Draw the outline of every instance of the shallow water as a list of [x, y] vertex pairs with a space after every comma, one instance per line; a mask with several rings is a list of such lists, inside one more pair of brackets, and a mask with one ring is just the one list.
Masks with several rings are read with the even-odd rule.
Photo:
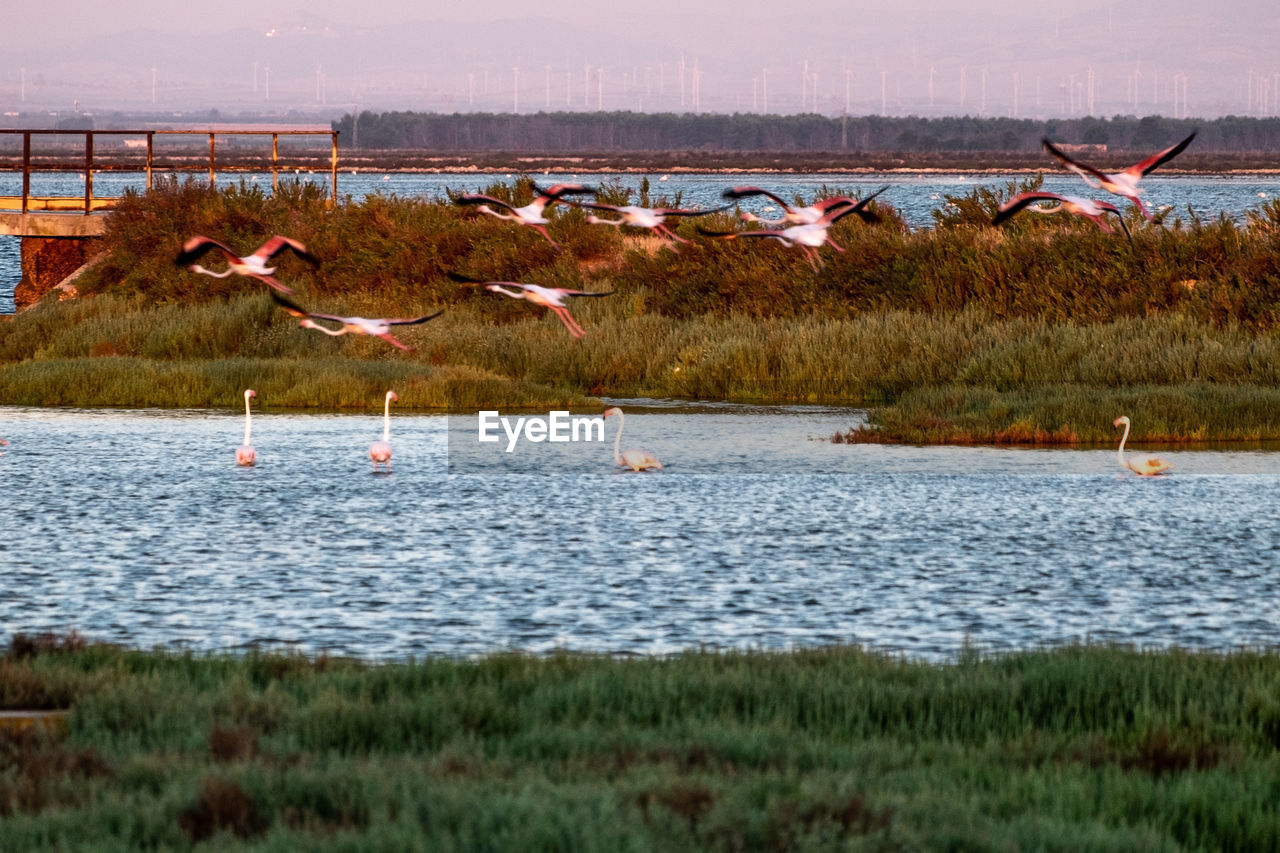
[[1276, 516], [1280, 454], [1264, 451], [1162, 451], [1176, 466], [1173, 476], [1141, 480], [1117, 467], [1114, 450], [1030, 450], [832, 445], [825, 438], [858, 422], [855, 411], [801, 407], [638, 408], [628, 401], [624, 446], [645, 446], [665, 461], [665, 471], [635, 474], [614, 468], [609, 444], [581, 443], [475, 455], [474, 418], [393, 414], [394, 474], [374, 476], [364, 453], [382, 429], [380, 415], [258, 414], [253, 423], [259, 466], [240, 470], [232, 462], [244, 422], [239, 413], [0, 409], [0, 434], [12, 442], [0, 459], [0, 634], [73, 629], [102, 640], [206, 649], [288, 647], [378, 658], [556, 648], [623, 653], [663, 653], [694, 647], [774, 649], [852, 641], [932, 660], [952, 657], [966, 639], [995, 650], [1087, 639], [1214, 649], [1280, 644], [1280, 541]]

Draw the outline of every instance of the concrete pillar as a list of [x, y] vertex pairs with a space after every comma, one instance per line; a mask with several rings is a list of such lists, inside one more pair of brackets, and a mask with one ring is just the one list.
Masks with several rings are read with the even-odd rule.
[[100, 241], [96, 238], [22, 237], [20, 250], [22, 277], [15, 289], [14, 296], [16, 310], [20, 311], [31, 306], [82, 266], [98, 252]]

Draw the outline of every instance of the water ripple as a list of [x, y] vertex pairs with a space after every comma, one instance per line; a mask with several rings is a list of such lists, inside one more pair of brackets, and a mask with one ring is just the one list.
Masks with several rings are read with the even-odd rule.
[[[261, 465], [245, 471], [232, 463], [240, 422], [234, 414], [0, 409], [0, 432], [14, 443], [0, 461], [5, 536], [0, 544], [0, 626], [8, 633], [68, 629], [131, 645], [208, 649], [286, 647], [381, 658], [517, 649], [659, 654], [692, 647], [777, 648], [851, 641], [932, 659], [952, 655], [966, 640], [999, 650], [1086, 639], [1211, 648], [1280, 644], [1280, 548], [1275, 511], [1280, 455], [1261, 451], [1176, 453], [1177, 474], [1162, 480], [1140, 480], [1117, 469], [1112, 452], [839, 446], [811, 439], [848, 427], [856, 413], [799, 407], [782, 412], [647, 410], [627, 425], [674, 465], [660, 474], [616, 475], [605, 446], [578, 446], [556, 458], [557, 473], [510, 473], [496, 461], [462, 474], [448, 474], [449, 418], [404, 416], [394, 419], [395, 474], [373, 477], [364, 453], [379, 425], [369, 417], [261, 414], [254, 421]], [[749, 438], [757, 452], [748, 459], [725, 453]]]

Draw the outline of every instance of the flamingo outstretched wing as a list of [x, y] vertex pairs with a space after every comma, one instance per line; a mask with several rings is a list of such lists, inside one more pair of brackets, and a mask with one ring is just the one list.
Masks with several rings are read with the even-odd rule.
[[1137, 163], [1124, 171], [1136, 177], [1144, 176], [1154, 170], [1159, 166], [1176, 156], [1186, 149], [1197, 134], [1193, 132], [1180, 142]]
[[196, 235], [187, 240], [174, 261], [177, 266], [188, 266], [212, 250], [218, 250], [229, 260], [239, 261], [239, 257], [230, 247], [215, 239], [200, 235]]

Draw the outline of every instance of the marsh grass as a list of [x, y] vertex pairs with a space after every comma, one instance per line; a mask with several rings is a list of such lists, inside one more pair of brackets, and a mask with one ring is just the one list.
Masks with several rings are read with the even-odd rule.
[[218, 837], [268, 850], [416, 844], [435, 849], [606, 850], [875, 849], [1270, 850], [1280, 843], [1280, 812], [1274, 782], [1280, 769], [1280, 657], [1273, 652], [1214, 654], [1080, 646], [989, 657], [969, 648], [949, 664], [927, 664], [845, 647], [789, 652], [690, 652], [664, 659], [561, 654], [539, 657], [511, 654], [379, 664], [331, 658], [256, 654], [240, 657], [135, 652], [92, 644], [62, 653], [5, 657], [9, 671], [71, 687], [71, 728], [65, 742], [0, 742], [0, 777], [9, 788], [0, 813], [0, 835], [13, 850], [177, 847]]

